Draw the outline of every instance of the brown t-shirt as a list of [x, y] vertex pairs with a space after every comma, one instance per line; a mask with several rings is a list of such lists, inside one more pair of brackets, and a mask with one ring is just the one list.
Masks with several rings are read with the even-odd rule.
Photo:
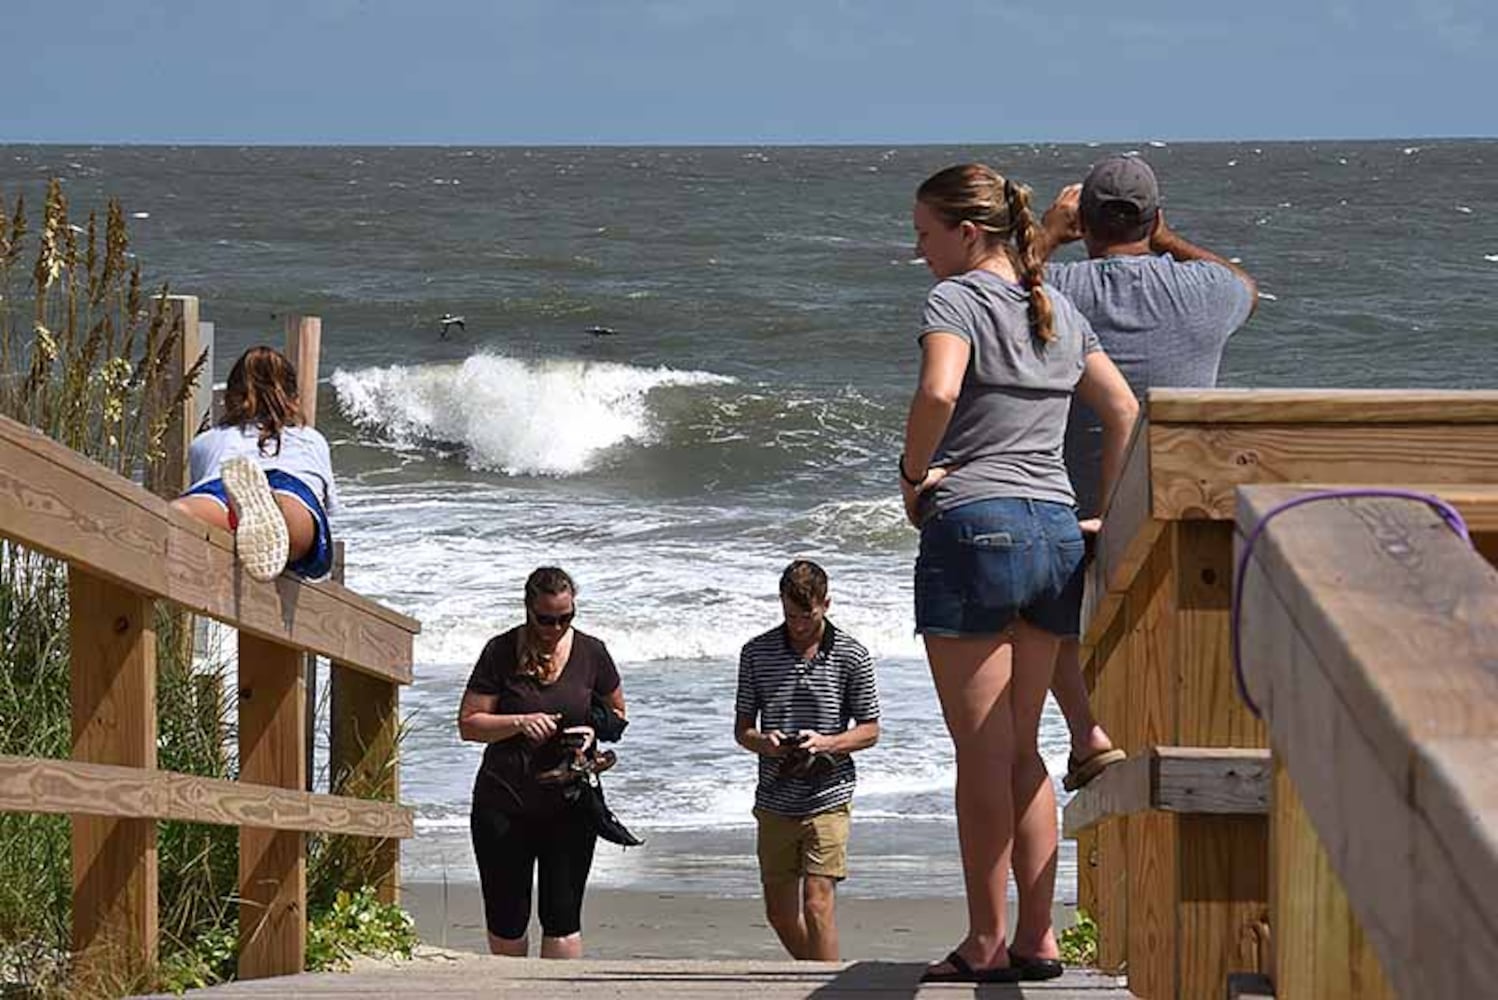
[[[518, 674], [518, 638], [521, 625], [491, 639], [482, 652], [466, 685], [469, 692], [498, 697], [497, 713], [506, 715], [538, 712], [561, 715], [559, 729], [588, 724], [592, 696], [607, 697], [620, 686], [618, 671], [603, 642], [574, 629], [571, 653], [559, 677], [549, 685]], [[543, 814], [562, 807], [561, 785], [539, 785], [533, 776], [562, 762], [564, 751], [556, 738], [537, 747], [520, 735], [487, 745], [475, 792], [507, 814]]]

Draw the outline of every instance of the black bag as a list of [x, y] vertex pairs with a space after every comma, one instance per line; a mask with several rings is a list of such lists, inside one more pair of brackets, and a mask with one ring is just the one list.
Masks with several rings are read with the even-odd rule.
[[619, 715], [595, 693], [591, 702], [589, 723], [594, 730], [596, 739], [601, 742], [615, 742], [619, 741], [628, 725], [628, 720]]
[[642, 846], [645, 842], [633, 834], [612, 812], [606, 804], [601, 783], [596, 774], [590, 774], [580, 788], [579, 804], [601, 839], [626, 847]]

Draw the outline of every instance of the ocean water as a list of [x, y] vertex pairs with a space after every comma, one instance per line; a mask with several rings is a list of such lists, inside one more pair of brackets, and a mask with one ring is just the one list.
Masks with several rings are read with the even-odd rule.
[[[469, 789], [481, 748], [458, 742], [453, 719], [465, 679], [485, 640], [519, 620], [521, 581], [536, 564], [563, 564], [580, 582], [578, 627], [604, 638], [620, 665], [633, 723], [606, 784], [611, 805], [649, 844], [633, 852], [601, 847], [594, 884], [737, 895], [757, 893], [751, 815], [754, 761], [731, 741], [737, 648], [778, 620], [775, 581], [789, 558], [814, 557], [830, 570], [834, 618], [876, 654], [885, 713], [882, 743], [862, 755], [849, 893], [876, 896], [960, 894], [949, 748], [911, 621], [911, 572], [916, 538], [901, 516], [893, 467], [918, 356], [913, 333], [930, 276], [913, 252], [909, 196], [921, 178], [949, 163], [980, 158], [1034, 186], [1040, 204], [1112, 147], [1028, 145], [973, 148], [78, 148], [0, 146], [0, 193], [39, 205], [47, 177], [62, 176], [77, 218], [111, 195], [122, 198], [147, 275], [198, 297], [218, 333], [217, 378], [245, 346], [280, 339], [281, 316], [295, 311], [324, 319], [319, 425], [330, 437], [347, 510], [335, 527], [348, 544], [348, 584], [421, 620], [402, 776], [403, 797], [418, 808], [418, 837], [404, 849], [407, 878], [476, 879], [466, 833]], [[1498, 352], [1498, 142], [1394, 141], [1138, 145], [1161, 174], [1170, 222], [1186, 236], [1242, 261], [1262, 282], [1259, 312], [1229, 345], [1221, 379], [1237, 386], [1492, 387]], [[1063, 725], [1049, 713], [1042, 750], [1058, 775], [1067, 750]], [[467, 330], [439, 340], [438, 316], [462, 314]], [[1061, 895], [1075, 891], [1070, 845], [1062, 854]]]

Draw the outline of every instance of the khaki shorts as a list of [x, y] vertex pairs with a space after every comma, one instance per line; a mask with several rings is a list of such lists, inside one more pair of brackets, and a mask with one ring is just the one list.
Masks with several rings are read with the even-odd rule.
[[842, 880], [847, 876], [847, 851], [851, 822], [851, 810], [848, 804], [828, 811], [804, 817], [789, 817], [757, 808], [752, 812], [758, 822], [757, 849], [762, 881], [767, 884], [798, 880], [807, 874]]

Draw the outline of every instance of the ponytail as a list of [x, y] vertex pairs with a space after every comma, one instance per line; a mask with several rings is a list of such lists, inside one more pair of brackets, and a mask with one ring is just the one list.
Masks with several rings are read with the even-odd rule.
[[1043, 288], [1044, 274], [1044, 262], [1038, 252], [1039, 229], [1029, 207], [1030, 189], [1006, 179], [1004, 183], [1004, 197], [1016, 244], [1015, 263], [1022, 285], [1026, 289], [1028, 300], [1028, 317], [1032, 335], [1045, 343], [1051, 343], [1055, 337], [1053, 326], [1053, 308]]

